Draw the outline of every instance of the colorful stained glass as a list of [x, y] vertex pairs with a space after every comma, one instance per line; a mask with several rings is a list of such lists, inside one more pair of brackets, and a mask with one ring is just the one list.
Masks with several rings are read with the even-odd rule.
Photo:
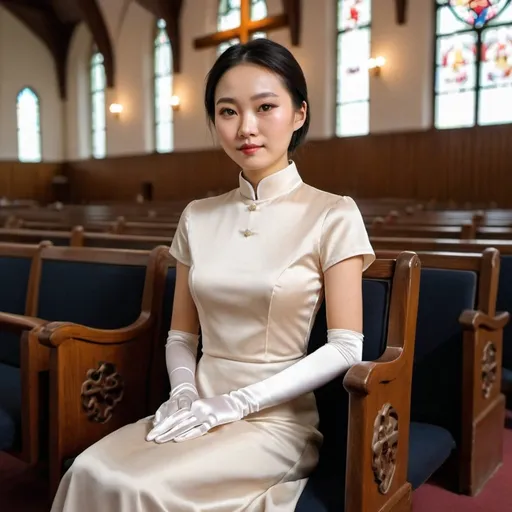
[[91, 103], [91, 142], [92, 156], [95, 158], [104, 158], [106, 155], [106, 141], [105, 90], [106, 82], [103, 55], [95, 50], [91, 59], [90, 81]]
[[172, 50], [170, 41], [168, 36], [164, 19], [157, 22], [157, 34], [154, 45], [154, 89], [155, 137], [155, 150], [160, 153], [173, 151], [173, 113], [171, 104], [172, 90]]
[[487, 24], [491, 20], [500, 15], [500, 14], [508, 4], [510, 0], [449, 0], [449, 7], [458, 18], [470, 26], [476, 28], [480, 28]]
[[20, 162], [41, 162], [42, 156], [40, 122], [40, 116], [39, 99], [36, 93], [30, 88], [26, 87], [19, 92], [17, 98], [17, 117], [18, 139], [18, 158]]
[[477, 36], [472, 32], [440, 37], [437, 39], [437, 58], [436, 93], [443, 93], [452, 92], [458, 90], [465, 90], [474, 88], [476, 84], [476, 52]]
[[367, 26], [370, 22], [371, 18], [371, 0], [338, 0], [338, 30], [342, 30], [342, 31], [355, 29], [359, 27]]
[[368, 65], [370, 57], [370, 43], [371, 31], [369, 26], [371, 17], [371, 2], [366, 0], [338, 0], [338, 7], [337, 73], [336, 110], [336, 133], [338, 137], [345, 136], [363, 135], [369, 133], [369, 76]]
[[435, 126], [439, 128], [450, 128], [472, 126], [476, 123], [481, 125], [511, 123], [512, 118], [512, 1], [507, 0], [481, 1], [467, 1], [437, 0], [437, 35], [435, 121]]
[[[481, 87], [512, 86], [512, 27], [510, 27], [490, 28], [486, 29], [482, 34], [481, 58], [480, 73], [480, 83]], [[512, 96], [510, 100], [512, 104]]]

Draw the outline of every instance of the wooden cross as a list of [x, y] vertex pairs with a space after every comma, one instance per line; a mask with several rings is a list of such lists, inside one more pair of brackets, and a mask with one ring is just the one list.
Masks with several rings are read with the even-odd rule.
[[408, 5], [408, 1], [406, 0], [395, 0], [396, 16], [396, 20], [398, 25], [404, 25], [406, 22], [407, 9]]
[[300, 23], [300, 0], [282, 0], [284, 9], [284, 13], [273, 16], [269, 16], [260, 20], [250, 20], [251, 0], [241, 0], [241, 23], [238, 27], [209, 35], [194, 40], [194, 47], [198, 49], [217, 46], [221, 43], [237, 38], [241, 43], [245, 43], [249, 41], [252, 34], [259, 31], [267, 32], [288, 26], [290, 29], [292, 45], [298, 46], [300, 37], [299, 31]]

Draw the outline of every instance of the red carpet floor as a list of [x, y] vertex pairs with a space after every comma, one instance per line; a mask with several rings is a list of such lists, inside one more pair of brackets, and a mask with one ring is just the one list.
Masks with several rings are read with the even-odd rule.
[[[505, 430], [504, 449], [504, 461], [503, 465], [490, 480], [478, 496], [471, 498], [454, 494], [433, 485], [425, 484], [413, 494], [413, 512], [512, 512], [512, 415], [508, 415], [509, 428]], [[0, 512], [49, 512], [49, 505], [46, 501], [46, 491], [43, 479], [27, 471], [22, 463], [0, 452]]]

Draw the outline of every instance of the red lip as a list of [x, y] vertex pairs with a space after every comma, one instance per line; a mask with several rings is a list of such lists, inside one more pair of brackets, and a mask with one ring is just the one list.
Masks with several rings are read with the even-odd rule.
[[263, 147], [258, 145], [252, 144], [245, 144], [241, 146], [240, 146], [239, 150], [243, 152], [244, 154], [249, 155], [256, 153], [258, 150], [262, 148]]

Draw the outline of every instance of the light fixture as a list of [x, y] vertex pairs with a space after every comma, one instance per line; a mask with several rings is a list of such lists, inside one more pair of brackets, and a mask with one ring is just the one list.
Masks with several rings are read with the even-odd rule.
[[175, 111], [179, 110], [180, 106], [180, 100], [179, 96], [175, 95], [172, 95], [170, 101], [171, 106], [174, 111]]
[[374, 77], [376, 77], [380, 76], [382, 68], [385, 64], [386, 60], [383, 56], [379, 56], [375, 58], [370, 58], [368, 62], [368, 68]]
[[123, 105], [118, 103], [112, 103], [109, 108], [110, 112], [117, 118], [119, 118], [120, 115], [123, 110]]

